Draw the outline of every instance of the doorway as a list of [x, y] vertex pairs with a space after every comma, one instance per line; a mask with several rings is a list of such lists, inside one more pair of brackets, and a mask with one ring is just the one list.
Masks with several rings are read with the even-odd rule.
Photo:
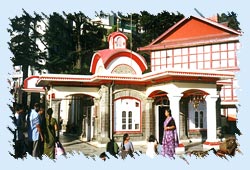
[[159, 128], [158, 133], [159, 139], [159, 143], [162, 144], [163, 133], [164, 131], [164, 127], [163, 125], [166, 117], [165, 116], [165, 109], [170, 108], [167, 106], [158, 106], [158, 130]]

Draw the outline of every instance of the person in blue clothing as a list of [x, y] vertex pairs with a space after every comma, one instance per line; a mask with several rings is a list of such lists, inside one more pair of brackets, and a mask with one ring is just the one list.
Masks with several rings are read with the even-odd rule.
[[40, 108], [38, 103], [36, 103], [35, 102], [34, 107], [29, 114], [27, 122], [28, 121], [29, 121], [28, 138], [32, 143], [31, 154], [34, 158], [35, 157], [41, 158], [42, 154], [41, 149], [41, 142], [43, 142], [43, 137], [41, 128], [40, 124], [41, 124], [38, 112]]

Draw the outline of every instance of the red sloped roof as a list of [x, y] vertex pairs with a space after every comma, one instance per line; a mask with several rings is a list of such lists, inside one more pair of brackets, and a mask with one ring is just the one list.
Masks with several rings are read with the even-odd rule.
[[[194, 43], [211, 43], [211, 41], [217, 41], [231, 39], [229, 38], [233, 37], [235, 41], [237, 37], [242, 34], [241, 33], [230, 28], [224, 25], [208, 19], [191, 16], [189, 18], [185, 18], [181, 20], [173, 26], [148, 45], [137, 49], [140, 51], [150, 50], [174, 47], [180, 47], [190, 45], [194, 45]], [[161, 46], [162, 47], [157, 47], [157, 46]]]

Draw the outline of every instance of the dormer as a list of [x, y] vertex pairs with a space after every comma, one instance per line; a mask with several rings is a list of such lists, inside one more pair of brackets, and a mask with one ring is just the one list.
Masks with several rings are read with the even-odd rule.
[[125, 49], [126, 47], [126, 43], [128, 39], [123, 33], [119, 32], [115, 32], [111, 33], [108, 37], [109, 45], [109, 49]]
[[128, 39], [123, 33], [119, 32], [113, 32], [108, 36], [109, 48], [110, 49], [105, 49], [97, 51], [93, 56], [91, 63], [90, 72], [94, 74], [105, 75], [113, 74], [134, 75], [142, 75], [143, 72], [147, 69], [147, 65], [146, 61], [143, 56], [131, 50], [126, 48], [126, 43]]

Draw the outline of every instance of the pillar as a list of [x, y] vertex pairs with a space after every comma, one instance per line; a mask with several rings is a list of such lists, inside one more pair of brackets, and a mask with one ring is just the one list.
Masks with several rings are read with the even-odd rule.
[[219, 140], [217, 139], [216, 128], [216, 102], [218, 98], [218, 95], [210, 95], [206, 97], [207, 107], [207, 139], [203, 145], [203, 148], [207, 149], [214, 148], [218, 148], [219, 146]]
[[92, 99], [94, 100], [94, 107], [93, 105], [94, 109], [93, 108], [94, 112], [94, 123], [93, 136], [92, 140], [95, 141], [97, 139], [98, 133], [98, 129], [100, 128], [99, 125], [98, 115], [99, 111], [99, 104], [100, 100], [96, 98]]
[[100, 102], [100, 108], [99, 112], [100, 118], [99, 116], [100, 129], [98, 129], [98, 141], [101, 143], [107, 143], [109, 140], [109, 136], [110, 128], [109, 124], [110, 124], [110, 113], [108, 102], [109, 104], [109, 88], [107, 86], [103, 85], [102, 84], [100, 91], [101, 95]]
[[184, 153], [185, 152], [185, 148], [183, 144], [180, 141], [180, 100], [183, 95], [181, 94], [169, 94], [168, 97], [170, 101], [170, 106], [172, 117], [174, 118], [177, 130], [177, 133], [179, 141], [179, 147], [176, 148], [176, 152], [180, 153]]
[[147, 138], [152, 134], [156, 135], [153, 133], [155, 132], [154, 128], [156, 127], [152, 126], [153, 116], [153, 106], [152, 104], [154, 100], [150, 98], [146, 100], [145, 118], [145, 127], [148, 127], [146, 128], [145, 129], [145, 137]]

